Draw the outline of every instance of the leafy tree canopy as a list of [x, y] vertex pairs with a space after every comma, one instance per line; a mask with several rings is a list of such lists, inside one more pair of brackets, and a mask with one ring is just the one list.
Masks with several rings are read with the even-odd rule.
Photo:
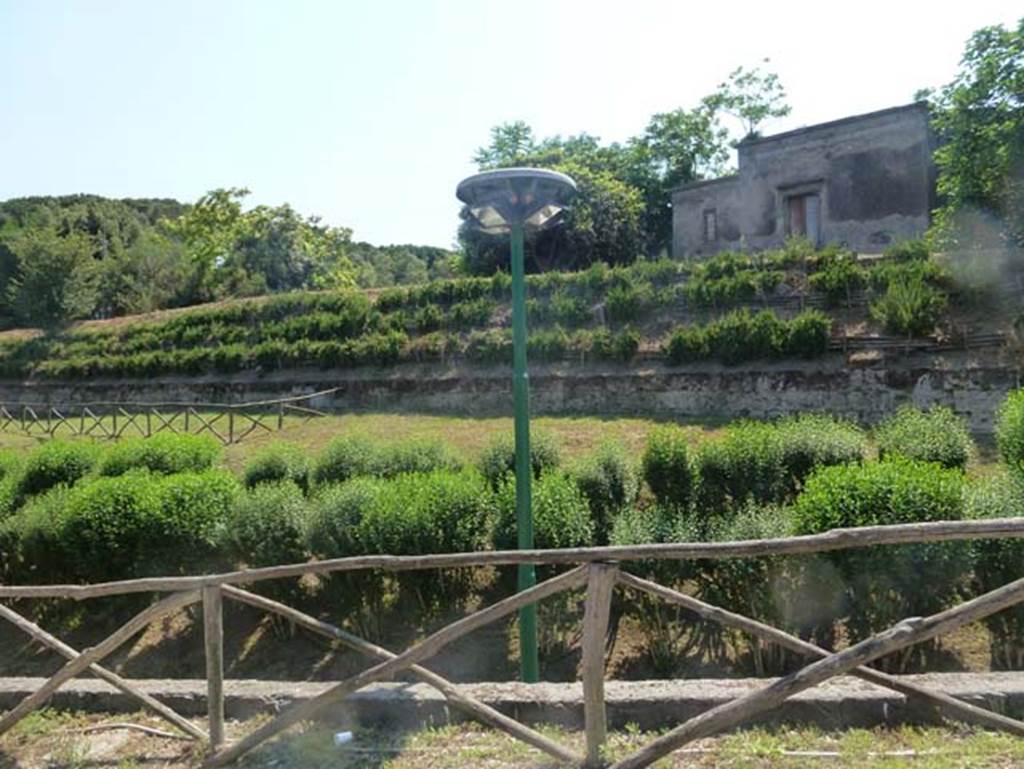
[[1023, 17], [1015, 29], [1000, 25], [981, 28], [968, 40], [957, 76], [938, 92], [931, 94], [935, 126], [941, 145], [935, 155], [939, 173], [938, 191], [943, 203], [936, 217], [936, 234], [947, 245], [954, 247], [968, 243], [991, 245], [993, 238], [1024, 247], [1024, 21]]

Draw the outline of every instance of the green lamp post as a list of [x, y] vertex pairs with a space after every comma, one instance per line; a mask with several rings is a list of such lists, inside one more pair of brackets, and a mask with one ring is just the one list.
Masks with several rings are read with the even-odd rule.
[[[469, 216], [477, 227], [488, 234], [510, 234], [511, 252], [513, 351], [513, 372], [517, 541], [519, 550], [533, 548], [533, 521], [531, 507], [531, 482], [532, 474], [529, 439], [529, 396], [527, 367], [524, 250], [524, 231], [534, 232], [557, 225], [566, 206], [576, 194], [576, 185], [570, 177], [553, 171], [529, 168], [511, 168], [484, 172], [465, 179], [457, 186], [456, 195], [467, 207]], [[539, 664], [537, 644], [536, 607], [532, 605], [520, 610], [519, 629], [522, 680], [530, 683], [539, 681]], [[518, 589], [522, 591], [536, 584], [534, 565], [520, 564], [518, 571]]]

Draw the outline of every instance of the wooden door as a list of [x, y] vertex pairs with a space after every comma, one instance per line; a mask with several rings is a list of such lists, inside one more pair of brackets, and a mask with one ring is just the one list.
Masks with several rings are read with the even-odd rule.
[[787, 199], [788, 209], [789, 234], [793, 236], [803, 236], [807, 234], [806, 205], [806, 196], [792, 196]]

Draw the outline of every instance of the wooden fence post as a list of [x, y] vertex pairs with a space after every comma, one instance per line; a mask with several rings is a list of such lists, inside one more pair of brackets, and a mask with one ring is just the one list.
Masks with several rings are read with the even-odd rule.
[[224, 744], [223, 649], [223, 599], [222, 588], [217, 585], [203, 587], [204, 636], [205, 640], [206, 670], [208, 694], [208, 709], [209, 731], [211, 750], [215, 752]]
[[228, 439], [227, 444], [234, 444], [234, 421], [235, 413], [233, 409], [228, 411]]
[[612, 593], [619, 571], [615, 564], [596, 562], [588, 565], [586, 598], [582, 642], [581, 678], [583, 687], [586, 748], [586, 767], [603, 767], [602, 749], [606, 740], [607, 726], [604, 694], [605, 648]]

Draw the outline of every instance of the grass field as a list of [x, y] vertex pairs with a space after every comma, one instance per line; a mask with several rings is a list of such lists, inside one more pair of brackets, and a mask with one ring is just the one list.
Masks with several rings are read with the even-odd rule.
[[[700, 741], [655, 765], [663, 769], [682, 767], [750, 769], [798, 769], [836, 765], [848, 769], [912, 767], [916, 769], [995, 768], [1024, 766], [1024, 741], [1005, 735], [960, 728], [904, 728], [826, 732], [811, 728], [754, 729]], [[354, 742], [338, 748], [332, 742], [333, 728], [309, 723], [247, 756], [237, 766], [252, 769], [461, 769], [472, 766], [493, 769], [538, 769], [559, 766], [543, 754], [496, 731], [470, 723], [412, 732], [356, 730]], [[165, 729], [163, 723], [145, 715], [90, 716], [44, 711], [30, 716], [0, 741], [0, 768], [5, 769], [140, 769], [146, 765], [171, 769], [192, 769], [201, 765], [203, 749], [194, 743], [157, 737], [110, 726], [129, 723]], [[608, 759], [619, 759], [655, 736], [630, 729], [609, 734]], [[539, 730], [577, 750], [582, 750], [582, 733], [541, 726]], [[229, 724], [229, 737], [237, 737], [257, 726], [255, 721]]]

